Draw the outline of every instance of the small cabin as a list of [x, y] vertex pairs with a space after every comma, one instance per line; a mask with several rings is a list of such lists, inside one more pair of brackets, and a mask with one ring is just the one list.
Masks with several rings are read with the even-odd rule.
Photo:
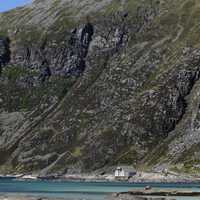
[[136, 171], [133, 167], [129, 166], [118, 166], [115, 170], [115, 178], [125, 178], [134, 177], [132, 176], [136, 175]]

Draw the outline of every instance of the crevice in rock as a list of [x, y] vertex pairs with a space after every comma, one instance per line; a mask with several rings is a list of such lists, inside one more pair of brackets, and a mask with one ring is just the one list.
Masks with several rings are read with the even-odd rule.
[[10, 43], [10, 39], [7, 37], [3, 38], [0, 38], [0, 75], [1, 77], [2, 69], [2, 68], [6, 66], [10, 61], [11, 57]]

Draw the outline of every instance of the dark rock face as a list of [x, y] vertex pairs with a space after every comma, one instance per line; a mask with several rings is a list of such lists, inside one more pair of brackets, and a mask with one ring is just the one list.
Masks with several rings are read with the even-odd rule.
[[[34, 69], [40, 71], [39, 79], [43, 80], [51, 74], [68, 77], [72, 76], [79, 77], [84, 71], [86, 67], [86, 59], [91, 41], [92, 41], [92, 37], [94, 33], [94, 26], [88, 22], [81, 28], [76, 28], [72, 29], [71, 33], [66, 34], [65, 38], [69, 37], [67, 42], [67, 38], [64, 41], [58, 42], [49, 41], [46, 37], [41, 39], [40, 44], [31, 44], [28, 40], [26, 44], [20, 47], [21, 43], [17, 44], [20, 46], [14, 47], [18, 49], [14, 54], [12, 62], [15, 64], [23, 65], [30, 69]], [[50, 68], [54, 69], [50, 73]], [[46, 60], [46, 64], [44, 64], [44, 60]], [[44, 75], [47, 74], [47, 76]]]
[[11, 57], [10, 46], [10, 39], [8, 38], [0, 38], [0, 75], [1, 73], [2, 67], [6, 65], [6, 64], [10, 62]]
[[[141, 101], [138, 107], [138, 112], [142, 112], [138, 115], [143, 115], [144, 117], [140, 123], [142, 127], [146, 128], [147, 132], [154, 134], [159, 133], [167, 134], [174, 129], [176, 125], [182, 118], [185, 112], [187, 105], [185, 98], [190, 92], [197, 80], [199, 80], [200, 75], [200, 71], [199, 64], [200, 63], [199, 56], [199, 50], [192, 50], [190, 55], [192, 55], [193, 59], [185, 57], [186, 61], [183, 60], [180, 66], [174, 66], [174, 68], [177, 70], [170, 73], [158, 90], [151, 90], [141, 96], [140, 95]], [[196, 63], [192, 62], [196, 59]]]
[[89, 23], [85, 24], [83, 28], [79, 30], [76, 28], [71, 31], [69, 42], [70, 47], [68, 53], [66, 60], [66, 62], [64, 65], [63, 71], [65, 75], [69, 76], [73, 75], [76, 76], [80, 76], [84, 71], [86, 67], [86, 60], [85, 60], [87, 56], [90, 43], [91, 43], [93, 34], [94, 34], [94, 28], [92, 24], [88, 22]]

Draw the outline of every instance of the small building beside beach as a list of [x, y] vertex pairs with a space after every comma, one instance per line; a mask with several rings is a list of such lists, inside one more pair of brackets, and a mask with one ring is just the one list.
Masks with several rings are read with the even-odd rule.
[[125, 178], [134, 177], [132, 176], [136, 175], [136, 170], [131, 166], [118, 166], [115, 170], [115, 178]]

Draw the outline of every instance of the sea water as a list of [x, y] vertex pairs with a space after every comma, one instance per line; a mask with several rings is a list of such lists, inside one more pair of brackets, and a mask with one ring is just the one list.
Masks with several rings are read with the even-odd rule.
[[[167, 189], [179, 189], [196, 191], [200, 191], [200, 184], [169, 184], [151, 183], [145, 184], [141, 183], [139, 184], [135, 184], [119, 182], [83, 182], [61, 181], [26, 181], [12, 180], [8, 180], [0, 179], [0, 195], [28, 196], [32, 196], [56, 198], [64, 198], [68, 200], [102, 200], [106, 198], [110, 194], [114, 192], [119, 192], [128, 191], [132, 189], [139, 189], [144, 188], [147, 184], [154, 188]], [[193, 197], [177, 197], [174, 199], [181, 200], [200, 200], [200, 197], [193, 198]]]

